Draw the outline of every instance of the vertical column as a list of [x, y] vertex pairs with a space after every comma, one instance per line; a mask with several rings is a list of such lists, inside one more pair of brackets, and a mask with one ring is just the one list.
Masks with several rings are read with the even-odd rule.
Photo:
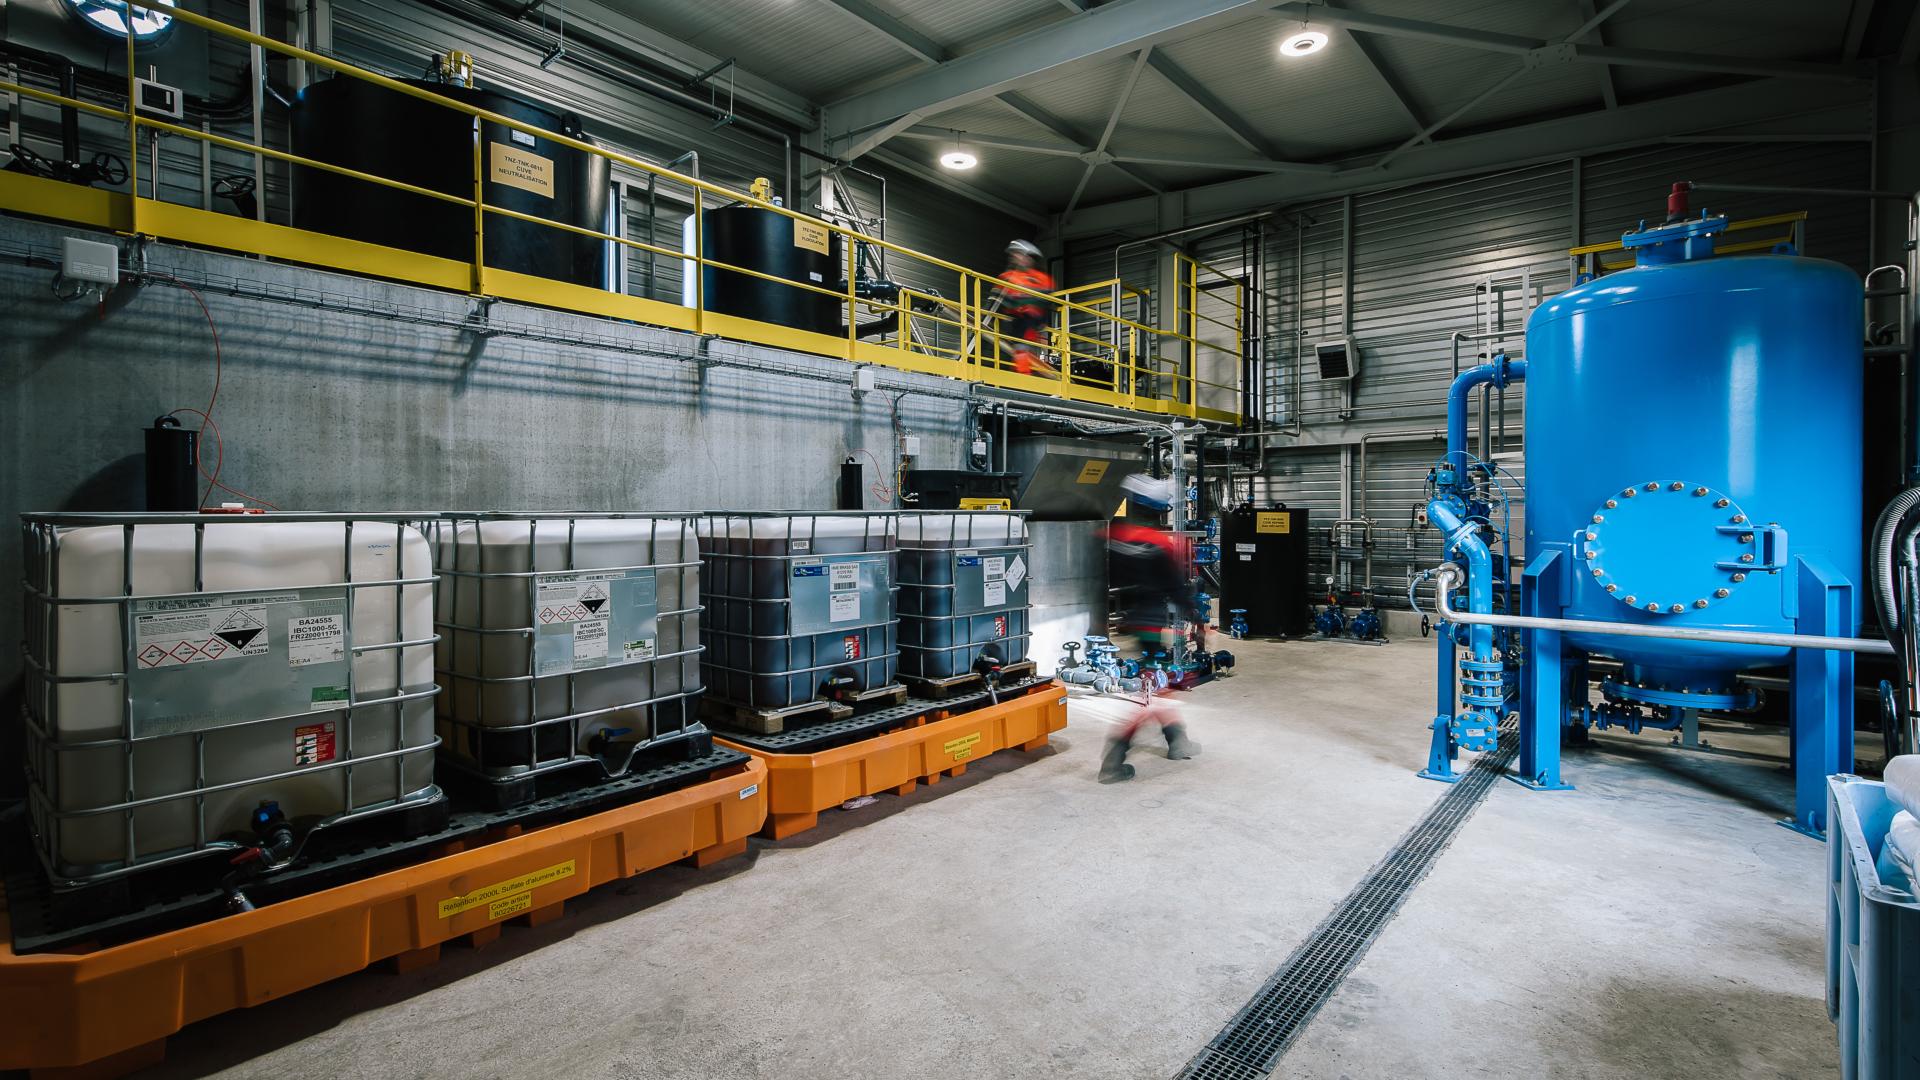
[[[1826, 823], [1826, 778], [1853, 769], [1853, 653], [1836, 650], [1795, 649], [1791, 663], [1791, 694], [1795, 800], [1794, 817], [1780, 824], [1810, 836], [1824, 837]], [[1796, 591], [1798, 604], [1795, 632], [1804, 635], [1850, 636], [1853, 632], [1853, 586], [1824, 558], [1801, 556], [1794, 560], [1794, 578], [1782, 584]]]
[[[1572, 786], [1563, 782], [1560, 775], [1560, 737], [1567, 700], [1567, 667], [1561, 631], [1528, 630], [1529, 647], [1526, 651], [1527, 662], [1521, 669], [1520, 745], [1516, 772], [1511, 777], [1516, 783], [1537, 790], [1568, 790]], [[1560, 618], [1565, 608], [1566, 569], [1570, 555], [1563, 545], [1549, 544], [1533, 559], [1522, 576], [1522, 612], [1528, 616]]]

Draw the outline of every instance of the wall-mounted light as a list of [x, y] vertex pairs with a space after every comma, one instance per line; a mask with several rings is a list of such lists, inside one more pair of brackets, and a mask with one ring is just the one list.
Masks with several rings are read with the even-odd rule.
[[1280, 54], [1284, 57], [1298, 57], [1313, 54], [1323, 49], [1328, 43], [1328, 35], [1322, 32], [1304, 28], [1285, 39], [1280, 46]]
[[965, 144], [960, 141], [956, 131], [954, 141], [943, 148], [939, 160], [943, 167], [951, 170], [960, 171], [970, 170], [977, 165], [978, 159]]

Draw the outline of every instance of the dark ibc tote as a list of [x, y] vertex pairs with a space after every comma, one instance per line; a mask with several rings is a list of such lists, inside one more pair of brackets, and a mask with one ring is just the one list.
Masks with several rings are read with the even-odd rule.
[[980, 511], [976, 512], [903, 512], [899, 528], [899, 599], [901, 674], [913, 679], [938, 680], [969, 674], [982, 659], [997, 667], [1026, 660], [1029, 640], [1029, 591], [1031, 559], [1025, 512]]
[[895, 684], [899, 662], [894, 583], [898, 520], [893, 512], [770, 512], [712, 512], [700, 524], [700, 546], [706, 585], [707, 617], [702, 627], [704, 675], [709, 694], [752, 709], [783, 708], [825, 698], [881, 689]]

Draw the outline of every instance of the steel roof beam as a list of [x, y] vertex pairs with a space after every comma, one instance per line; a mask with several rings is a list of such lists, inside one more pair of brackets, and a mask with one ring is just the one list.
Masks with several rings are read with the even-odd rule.
[[1265, 158], [1276, 159], [1283, 157], [1255, 129], [1204, 86], [1170, 59], [1159, 53], [1150, 54], [1149, 63], [1161, 76], [1211, 120], [1248, 151]]
[[[996, 99], [1016, 112], [1049, 131], [1057, 137], [1068, 140], [1085, 148], [1089, 142], [1084, 135], [1065, 122], [1019, 94], [1009, 92], [997, 95]], [[1121, 164], [1115, 164], [1116, 169], [1156, 195], [1164, 193], [1166, 187], [1136, 168]]]
[[1111, 138], [1144, 69], [1153, 55], [1153, 48], [1149, 46], [1137, 53], [1123, 86], [1110, 110], [1108, 119], [1090, 154], [1085, 157], [1086, 165], [1061, 215], [1062, 223], [1070, 219], [1093, 175], [1102, 164], [1114, 164], [1114, 159], [1107, 152]]
[[1574, 48], [1572, 42], [1594, 31], [1609, 18], [1627, 5], [1631, 0], [1613, 0], [1604, 9], [1585, 17], [1581, 25], [1550, 48], [1531, 51], [1523, 55], [1519, 66], [1441, 119], [1430, 124], [1378, 160], [1375, 166], [1384, 167], [1402, 153], [1423, 141], [1431, 142], [1434, 135], [1441, 129], [1472, 110], [1536, 66], [1542, 53], [1549, 53]]
[[[1721, 131], [1829, 109], [1854, 109], [1865, 132], [1871, 99], [1864, 86], [1761, 80], [1627, 103], [1614, 110], [1594, 110], [1550, 120], [1527, 122], [1438, 142], [1409, 151], [1390, 171], [1372, 166], [1378, 155], [1355, 158], [1331, 174], [1274, 174], [1240, 177], [1185, 189], [1182, 194], [1187, 220], [1204, 220], [1277, 205], [1292, 205], [1353, 192], [1376, 190], [1600, 153], [1674, 136]], [[1085, 208], [1075, 218], [1070, 236], [1081, 237], [1155, 226], [1164, 208], [1159, 200], [1142, 196]], [[1657, 207], [1663, 192], [1649, 193], [1649, 211]]]
[[1871, 20], [1876, 0], [1853, 0], [1850, 6], [1848, 19], [1845, 28], [1841, 53], [1842, 61], [1851, 62], [1859, 59], [1866, 31]]
[[[1605, 109], [1613, 109], [1618, 107], [1617, 89], [1613, 76], [1612, 66], [1604, 64], [1599, 67], [1599, 85]], [[1592, 20], [1597, 16], [1593, 0], [1578, 0], [1580, 13], [1583, 20]], [[1597, 26], [1587, 37], [1592, 44], [1606, 46], [1604, 31]]]
[[[1349, 28], [1340, 27], [1345, 40], [1364, 61], [1378, 81], [1384, 87], [1416, 131], [1422, 131], [1429, 123], [1414, 103], [1411, 93], [1381, 55], [1378, 49], [1368, 37]], [[1338, 0], [1326, 0], [1330, 9], [1338, 10]]]
[[827, 0], [828, 4], [839, 9], [856, 21], [881, 34], [919, 59], [935, 64], [942, 63], [951, 58], [948, 52], [934, 40], [913, 30], [896, 18], [866, 0]]
[[847, 140], [839, 155], [848, 159], [857, 158], [903, 127], [900, 118], [928, 116], [997, 95], [1069, 65], [1106, 58], [1198, 34], [1267, 8], [1272, 0], [1131, 0], [1121, 3], [1097, 7], [988, 48], [959, 57], [833, 104], [826, 113], [835, 140]]

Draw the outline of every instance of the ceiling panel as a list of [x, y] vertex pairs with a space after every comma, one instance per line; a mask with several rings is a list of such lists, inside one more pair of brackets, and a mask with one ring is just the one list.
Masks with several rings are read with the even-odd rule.
[[1071, 14], [1056, 0], [867, 0], [874, 6], [957, 53], [1032, 30]]
[[834, 100], [840, 87], [921, 68], [926, 65], [879, 33], [824, 0], [627, 0], [618, 6], [650, 26], [702, 50], [736, 60], [740, 66], [815, 101]]

